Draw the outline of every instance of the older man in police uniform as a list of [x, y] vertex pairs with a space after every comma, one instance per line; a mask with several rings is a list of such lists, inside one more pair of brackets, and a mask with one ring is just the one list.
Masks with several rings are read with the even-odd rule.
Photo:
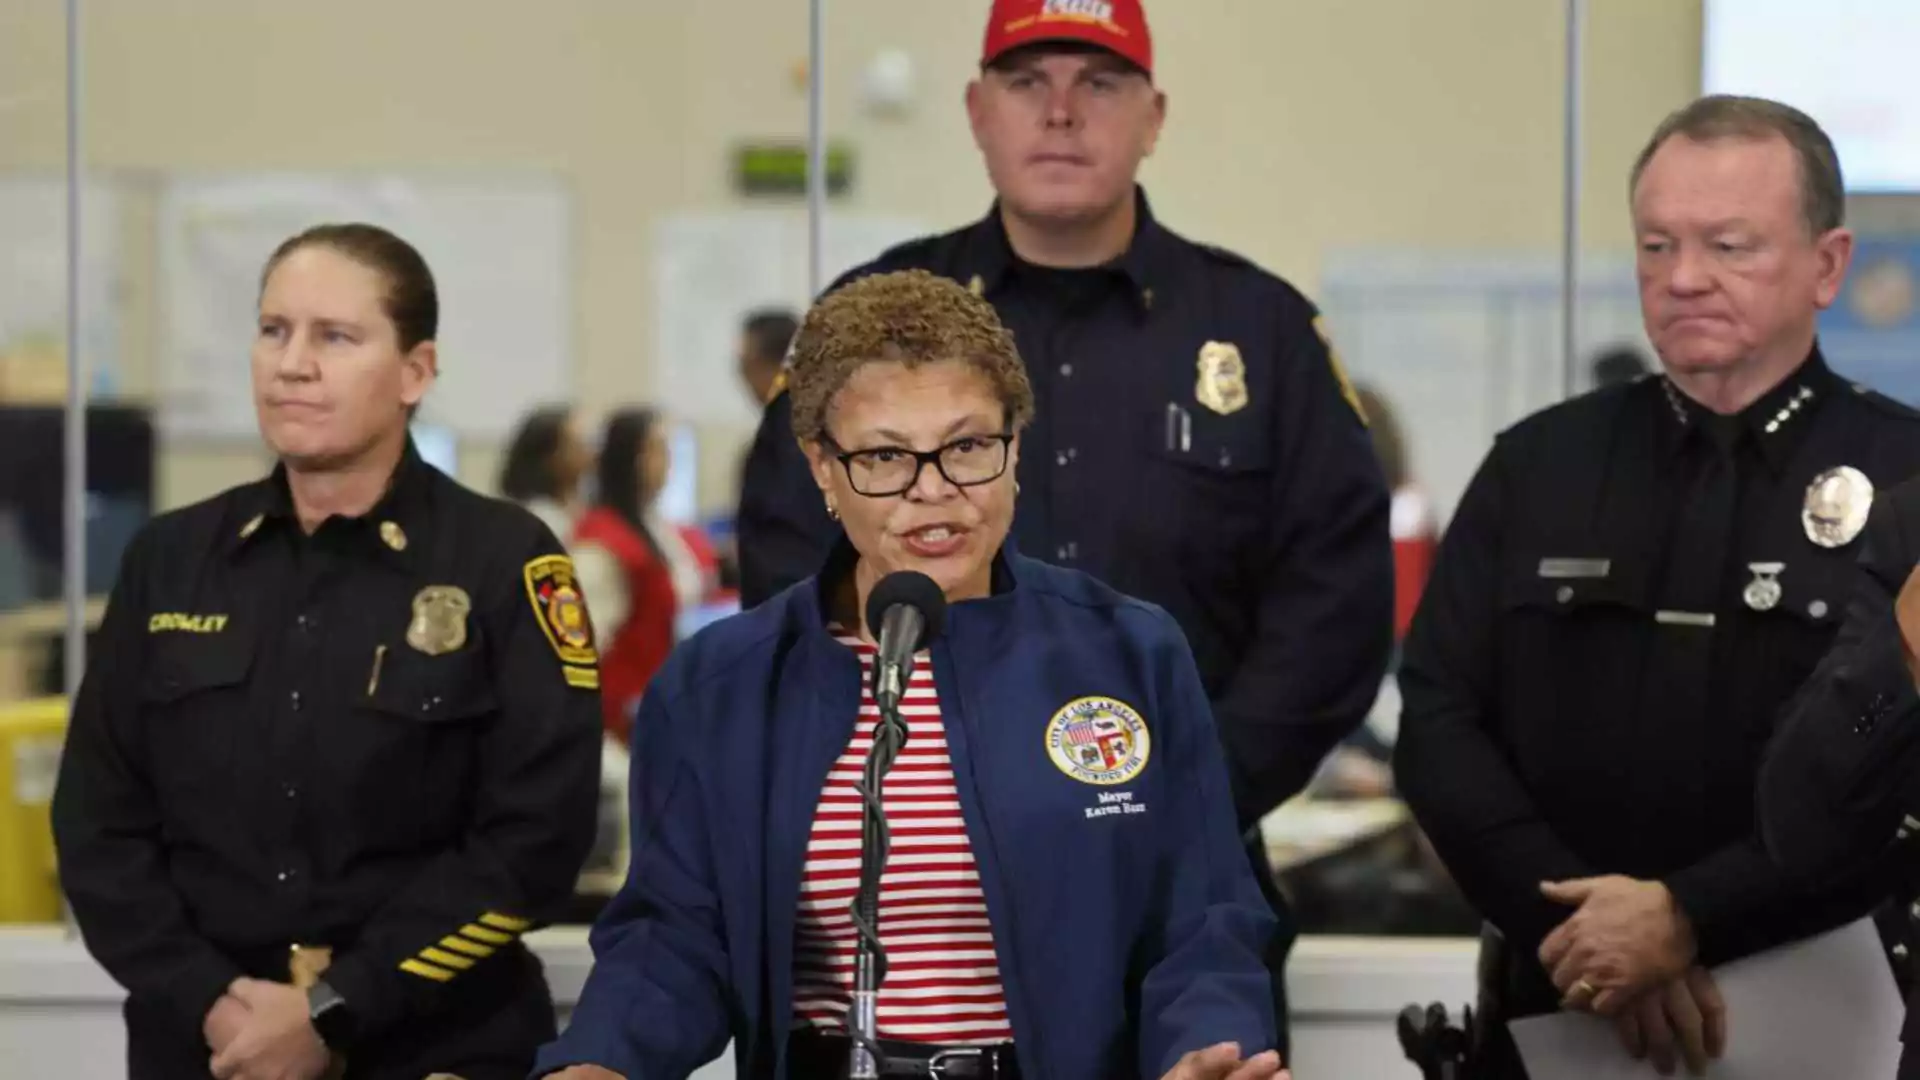
[[[901, 245], [844, 278], [906, 268], [925, 268], [968, 284], [996, 307], [1032, 373], [1039, 413], [1024, 437], [1015, 539], [1022, 552], [1081, 569], [1170, 611], [1189, 637], [1222, 728], [1243, 828], [1304, 787], [1326, 752], [1359, 725], [1377, 693], [1391, 649], [1393, 588], [1388, 495], [1357, 401], [1328, 346], [1317, 310], [1289, 284], [1231, 253], [1185, 240], [1155, 219], [1134, 175], [1158, 139], [1166, 101], [1152, 82], [1152, 43], [1139, 0], [1065, 4], [1052, 0], [997, 0], [989, 17], [979, 77], [966, 92], [970, 123], [999, 197], [988, 216], [967, 228]], [[767, 409], [748, 464], [738, 522], [744, 598], [750, 605], [818, 569], [836, 534], [794, 439], [784, 394]], [[1261, 879], [1271, 887], [1263, 853], [1255, 851]]]
[[1501, 1021], [1572, 1006], [1612, 1016], [1627, 1049], [1671, 1069], [1678, 1056], [1699, 1067], [1720, 1048], [1728, 1019], [1708, 968], [1860, 917], [1877, 901], [1876, 867], [1802, 891], [1772, 866], [1754, 832], [1754, 778], [1775, 717], [1829, 647], [1852, 589], [1859, 534], [1875, 493], [1920, 470], [1920, 414], [1843, 380], [1826, 366], [1815, 337], [1817, 313], [1836, 298], [1852, 255], [1839, 165], [1828, 137], [1803, 113], [1775, 102], [1715, 96], [1678, 111], [1657, 130], [1634, 169], [1631, 188], [1643, 316], [1664, 373], [1593, 393], [1539, 413], [1501, 435], [1459, 505], [1407, 645], [1400, 680], [1406, 706], [1394, 763], [1407, 800], [1467, 895], [1495, 929], [1483, 967], [1488, 1076], [1522, 1076]]

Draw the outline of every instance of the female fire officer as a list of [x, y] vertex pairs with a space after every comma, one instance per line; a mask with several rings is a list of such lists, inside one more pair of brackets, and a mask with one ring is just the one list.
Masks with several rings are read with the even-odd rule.
[[911, 731], [882, 791], [893, 842], [877, 904], [888, 975], [878, 991], [877, 1028], [889, 1075], [1248, 1080], [1284, 1075], [1274, 1051], [1272, 992], [1261, 952], [1275, 926], [1241, 850], [1210, 710], [1185, 640], [1168, 615], [1075, 573], [1006, 550], [1020, 432], [1033, 410], [1033, 394], [1011, 338], [987, 303], [947, 279], [914, 270], [865, 278], [826, 297], [810, 312], [796, 344], [788, 383], [816, 482], [846, 537], [819, 574], [678, 648], [646, 695], [635, 727], [631, 876], [593, 931], [596, 964], [567, 1034], [542, 1052], [538, 1070], [568, 1080], [680, 1080], [733, 1042], [742, 1078], [845, 1076], [850, 1046], [844, 1033], [856, 939], [850, 914], [862, 854], [859, 780], [879, 712], [867, 683], [877, 632], [861, 615], [875, 583], [897, 570], [924, 572], [949, 601], [944, 630], [915, 660], [901, 710]]

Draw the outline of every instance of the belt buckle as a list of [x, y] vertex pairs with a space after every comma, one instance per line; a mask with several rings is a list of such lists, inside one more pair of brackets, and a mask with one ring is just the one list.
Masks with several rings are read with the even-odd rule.
[[317, 983], [330, 965], [333, 950], [326, 946], [307, 945], [295, 943], [289, 947], [288, 973], [290, 985], [301, 990], [307, 990]]
[[948, 1062], [971, 1059], [982, 1064], [982, 1068], [974, 1076], [989, 1080], [998, 1075], [997, 1057], [992, 1056], [989, 1048], [979, 1047], [966, 1047], [940, 1050], [927, 1059], [927, 1073], [934, 1080], [951, 1080], [947, 1071]]

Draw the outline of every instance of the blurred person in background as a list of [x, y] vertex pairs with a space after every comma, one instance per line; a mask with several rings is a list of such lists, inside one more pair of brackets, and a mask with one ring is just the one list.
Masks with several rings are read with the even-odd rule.
[[772, 400], [782, 385], [781, 374], [789, 346], [798, 329], [797, 316], [790, 310], [769, 308], [750, 313], [743, 322], [737, 354], [737, 363], [740, 376], [757, 406], [763, 406]]
[[1262, 1080], [1283, 1075], [1263, 949], [1273, 921], [1240, 854], [1224, 765], [1197, 669], [1174, 620], [1081, 574], [1020, 556], [1005, 547], [1014, 510], [1014, 468], [1034, 400], [1019, 354], [989, 305], [946, 278], [910, 271], [871, 276], [825, 297], [810, 313], [794, 350], [790, 391], [816, 494], [846, 532], [816, 576], [761, 607], [712, 626], [676, 652], [640, 706], [634, 760], [635, 847], [627, 883], [593, 929], [594, 967], [564, 1036], [539, 1059], [557, 1080], [683, 1080], [732, 1042], [738, 1075], [749, 1080], [833, 1080], [847, 1075], [861, 820], [858, 782], [876, 738], [875, 637], [869, 605], [893, 574], [918, 573], [945, 629], [915, 655], [903, 681], [906, 740], [879, 793], [894, 845], [875, 900], [888, 975], [879, 983], [875, 1014], [883, 1076], [1068, 1080]]
[[1856, 583], [1860, 533], [1876, 494], [1920, 470], [1920, 413], [1841, 379], [1826, 366], [1816, 335], [1818, 315], [1838, 296], [1852, 256], [1840, 166], [1830, 139], [1810, 117], [1776, 101], [1719, 96], [1699, 99], [1662, 122], [1633, 167], [1629, 188], [1643, 319], [1663, 373], [1579, 396], [1528, 418], [1499, 436], [1451, 519], [1398, 675], [1405, 706], [1393, 763], [1401, 791], [1467, 896], [1490, 924], [1481, 964], [1486, 1076], [1523, 1077], [1505, 1022], [1569, 1007], [1611, 1016], [1627, 1052], [1699, 1071], [1742, 1023], [1728, 1016], [1709, 968], [1857, 920], [1884, 895], [1874, 867], [1806, 885], [1771, 864], [1755, 830], [1755, 773], [1776, 717], [1830, 646]]
[[1356, 389], [1391, 496], [1390, 529], [1393, 554], [1395, 586], [1394, 642], [1404, 640], [1429, 575], [1437, 549], [1438, 527], [1429, 497], [1413, 479], [1408, 463], [1405, 437], [1397, 413], [1383, 394], [1371, 385], [1359, 384]]
[[[1040, 408], [1019, 467], [1021, 494], [1013, 532], [1021, 552], [1081, 571], [1170, 611], [1191, 643], [1226, 746], [1239, 822], [1268, 899], [1283, 916], [1270, 958], [1278, 972], [1294, 936], [1256, 828], [1261, 817], [1305, 787], [1325, 755], [1361, 723], [1380, 688], [1392, 645], [1393, 576], [1388, 494], [1354, 393], [1329, 346], [1318, 309], [1293, 286], [1233, 253], [1183, 238], [1155, 219], [1136, 174], [1158, 142], [1168, 102], [1153, 80], [1153, 41], [1139, 0], [1062, 7], [1044, 0], [996, 0], [989, 13], [977, 77], [966, 89], [967, 120], [998, 198], [985, 217], [965, 228], [895, 247], [837, 284], [878, 272], [920, 267], [953, 279], [993, 304], [1027, 359]], [[823, 511], [792, 428], [789, 396], [777, 395], [764, 414], [746, 476], [738, 520], [743, 603], [750, 606], [817, 571], [842, 530]]]
[[521, 939], [566, 905], [592, 838], [600, 745], [595, 645], [567, 554], [550, 530], [524, 509], [475, 494], [419, 459], [407, 423], [436, 377], [439, 303], [431, 272], [412, 245], [372, 225], [321, 225], [283, 243], [263, 270], [251, 367], [260, 432], [280, 463], [269, 477], [153, 519], [128, 549], [73, 710], [52, 809], [61, 881], [89, 951], [126, 990], [127, 1054], [132, 1080], [317, 1078], [331, 1069], [374, 1080], [454, 1073], [468, 1080], [520, 1080], [554, 1027], [554, 1006], [538, 961]]
[[1636, 347], [1621, 345], [1603, 351], [1594, 357], [1591, 363], [1591, 370], [1594, 387], [1602, 389], [1631, 382], [1650, 373], [1652, 369], [1642, 351]]
[[501, 495], [534, 513], [559, 537], [569, 537], [585, 495], [585, 482], [594, 464], [594, 454], [580, 434], [576, 411], [566, 406], [544, 406], [527, 414], [509, 442], [503, 461], [498, 486]]
[[[528, 414], [508, 445], [498, 485], [501, 496], [529, 510], [564, 542], [571, 543], [588, 494], [586, 482], [595, 465], [595, 455], [581, 435], [576, 410], [562, 406], [546, 406]], [[625, 618], [626, 597], [620, 568], [604, 550], [591, 547], [573, 551], [576, 574], [598, 637], [604, 641]]]
[[[767, 308], [750, 313], [742, 323], [736, 358], [739, 375], [756, 408], [761, 410], [780, 393], [784, 385], [783, 367], [787, 352], [798, 326], [795, 314], [786, 308]], [[740, 558], [737, 533], [729, 529], [722, 544], [717, 545], [715, 552], [722, 589], [737, 596], [741, 583]], [[736, 473], [743, 488], [752, 463], [753, 443], [743, 448]]]
[[607, 420], [600, 447], [594, 505], [582, 516], [576, 531], [576, 547], [606, 554], [619, 569], [619, 620], [606, 619], [602, 671], [603, 720], [606, 731], [627, 743], [634, 710], [649, 683], [674, 646], [676, 620], [681, 604], [672, 563], [664, 546], [677, 540], [672, 528], [659, 522], [653, 508], [669, 474], [669, 451], [659, 415], [650, 408], [616, 410]]

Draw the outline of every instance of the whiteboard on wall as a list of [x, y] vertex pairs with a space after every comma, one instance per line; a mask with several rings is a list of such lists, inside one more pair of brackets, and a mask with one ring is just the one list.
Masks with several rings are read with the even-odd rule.
[[[810, 304], [808, 229], [805, 212], [778, 210], [678, 214], [659, 220], [653, 231], [657, 373], [655, 384], [658, 404], [676, 418], [696, 423], [752, 428], [760, 413], [739, 376], [736, 353], [743, 318], [760, 307], [782, 306], [801, 316]], [[929, 232], [922, 224], [911, 219], [872, 215], [831, 213], [823, 225], [825, 278], [829, 283], [843, 273], [872, 260], [888, 247]]]
[[159, 382], [162, 428], [170, 438], [257, 438], [248, 361], [261, 267], [280, 242], [315, 224], [358, 220], [388, 228], [418, 248], [434, 273], [440, 298], [439, 377], [421, 410], [421, 419], [475, 440], [502, 439], [511, 431], [530, 401], [566, 399], [574, 388], [571, 197], [560, 180], [519, 176], [454, 179], [276, 174], [172, 179], [163, 186], [157, 236], [163, 333]]
[[[0, 177], [0, 358], [32, 358], [65, 367], [70, 254], [66, 178], [58, 174]], [[79, 277], [80, 352], [90, 369], [89, 393], [109, 397], [122, 389], [119, 377], [120, 356], [122, 244], [118, 191], [108, 183], [87, 180], [80, 189]]]

